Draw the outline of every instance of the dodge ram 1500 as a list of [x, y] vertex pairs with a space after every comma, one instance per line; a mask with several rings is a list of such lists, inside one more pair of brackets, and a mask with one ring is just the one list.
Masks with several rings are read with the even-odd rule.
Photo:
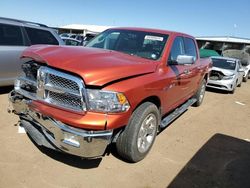
[[105, 31], [90, 41], [86, 47], [81, 48], [77, 47], [38, 45], [28, 48], [22, 55], [22, 63], [23, 74], [15, 82], [15, 87], [9, 96], [15, 114], [19, 115], [23, 127], [33, 140], [39, 145], [85, 158], [93, 158], [103, 156], [108, 145], [114, 143], [119, 154], [125, 159], [132, 162], [137, 162], [143, 159], [151, 149], [158, 131], [166, 126], [186, 110], [190, 105], [199, 106], [203, 100], [211, 63], [210, 59], [200, 59], [196, 41], [192, 36], [181, 33], [162, 30], [138, 28], [113, 28]]

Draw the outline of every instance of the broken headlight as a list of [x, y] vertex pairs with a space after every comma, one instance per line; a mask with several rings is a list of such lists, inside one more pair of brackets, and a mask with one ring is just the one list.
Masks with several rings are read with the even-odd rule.
[[223, 77], [223, 80], [229, 80], [234, 79], [234, 75], [235, 77], [234, 73], [233, 75], [228, 75]]

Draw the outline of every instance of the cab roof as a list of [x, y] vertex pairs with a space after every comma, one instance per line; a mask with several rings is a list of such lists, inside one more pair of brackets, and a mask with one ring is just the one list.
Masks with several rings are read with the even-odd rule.
[[126, 30], [141, 31], [150, 32], [155, 33], [166, 34], [170, 35], [171, 34], [183, 35], [188, 36], [193, 38], [193, 36], [183, 33], [179, 32], [172, 31], [159, 29], [148, 28], [134, 27], [113, 27], [115, 28], [111, 28], [107, 30]]

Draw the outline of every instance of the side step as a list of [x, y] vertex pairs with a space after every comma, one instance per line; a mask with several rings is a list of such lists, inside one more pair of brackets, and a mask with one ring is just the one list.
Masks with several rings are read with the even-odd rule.
[[188, 107], [195, 103], [198, 100], [196, 99], [192, 98], [190, 99], [179, 107], [177, 108], [172, 112], [168, 115], [161, 121], [160, 128], [163, 128], [170, 124], [170, 123], [178, 117], [188, 109]]

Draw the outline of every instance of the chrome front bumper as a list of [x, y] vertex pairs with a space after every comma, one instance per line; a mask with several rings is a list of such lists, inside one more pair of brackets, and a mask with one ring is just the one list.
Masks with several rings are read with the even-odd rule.
[[12, 103], [13, 108], [13, 112], [20, 116], [22, 126], [24, 127], [26, 131], [38, 145], [41, 145], [53, 149], [62, 151], [71, 154], [85, 158], [93, 158], [98, 157], [103, 155], [107, 147], [110, 143], [112, 138], [113, 130], [96, 131], [92, 131], [76, 128], [69, 126], [50, 117], [45, 116], [29, 108], [28, 104], [31, 100], [24, 99], [14, 92], [10, 92], [9, 99]]

